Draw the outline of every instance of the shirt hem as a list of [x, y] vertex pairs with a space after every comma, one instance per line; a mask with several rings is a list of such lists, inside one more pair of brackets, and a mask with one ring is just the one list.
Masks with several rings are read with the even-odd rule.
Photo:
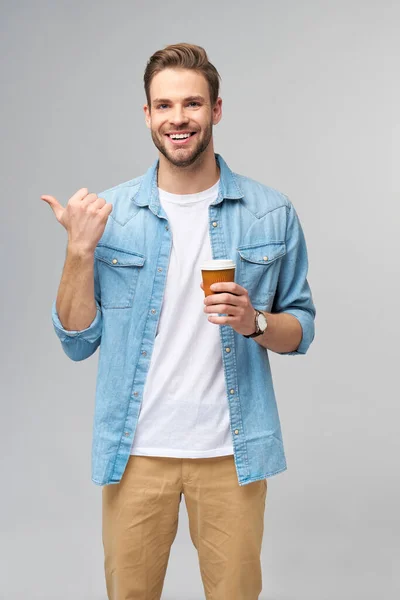
[[223, 448], [207, 451], [179, 450], [171, 449], [147, 448], [142, 448], [138, 447], [131, 451], [130, 455], [163, 457], [176, 458], [209, 458], [223, 456], [233, 455], [234, 453], [233, 447]]

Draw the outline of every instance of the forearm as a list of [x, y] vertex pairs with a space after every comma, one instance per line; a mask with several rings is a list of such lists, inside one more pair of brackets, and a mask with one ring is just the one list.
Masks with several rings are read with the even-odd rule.
[[297, 349], [302, 339], [302, 327], [297, 318], [290, 314], [286, 313], [270, 313], [264, 312], [267, 319], [268, 327], [264, 334], [255, 338], [254, 341], [265, 348], [278, 353], [293, 352]]
[[96, 306], [94, 290], [94, 253], [81, 252], [68, 246], [66, 258], [56, 300], [56, 308], [60, 321], [65, 329], [70, 331], [74, 330], [78, 331], [88, 328], [96, 316]]

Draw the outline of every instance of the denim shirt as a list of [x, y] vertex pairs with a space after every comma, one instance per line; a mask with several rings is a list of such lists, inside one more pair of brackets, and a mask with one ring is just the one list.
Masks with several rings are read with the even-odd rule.
[[[88, 358], [99, 348], [99, 355], [92, 443], [92, 481], [98, 485], [119, 483], [128, 461], [141, 407], [143, 391], [151, 359], [166, 284], [172, 240], [167, 218], [160, 204], [157, 183], [158, 159], [144, 175], [107, 190], [98, 195], [114, 205], [105, 230], [95, 250], [94, 269], [96, 316], [89, 327], [80, 331], [70, 331], [63, 328], [53, 302], [52, 315], [54, 328], [68, 357], [76, 362]], [[236, 264], [235, 282], [247, 289], [253, 306], [263, 311], [293, 314], [302, 326], [302, 340], [296, 351], [284, 354], [302, 355], [306, 353], [314, 337], [315, 309], [307, 279], [308, 260], [304, 235], [294, 207], [286, 196], [249, 178], [233, 173], [219, 154], [215, 154], [220, 170], [219, 197], [209, 206], [209, 233], [213, 259], [233, 259]], [[239, 486], [261, 480], [286, 470], [286, 462], [267, 349], [235, 332], [229, 325], [219, 327], [235, 464]]]

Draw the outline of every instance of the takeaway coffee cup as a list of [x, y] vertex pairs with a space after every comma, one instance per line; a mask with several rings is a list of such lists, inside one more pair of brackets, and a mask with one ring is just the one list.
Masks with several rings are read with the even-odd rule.
[[235, 263], [231, 260], [210, 260], [202, 263], [201, 267], [203, 284], [205, 296], [208, 296], [214, 293], [210, 288], [211, 284], [222, 282], [234, 282], [235, 274]]

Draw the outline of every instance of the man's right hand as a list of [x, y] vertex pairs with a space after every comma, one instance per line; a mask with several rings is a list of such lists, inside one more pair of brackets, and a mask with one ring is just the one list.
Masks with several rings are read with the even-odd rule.
[[103, 198], [99, 198], [95, 193], [88, 193], [88, 188], [80, 188], [69, 200], [65, 209], [54, 197], [47, 195], [42, 195], [41, 199], [48, 203], [52, 209], [58, 222], [62, 224], [67, 231], [68, 235], [68, 246], [76, 251], [86, 253], [93, 253], [104, 231], [109, 216], [112, 210], [112, 204], [107, 204]]

